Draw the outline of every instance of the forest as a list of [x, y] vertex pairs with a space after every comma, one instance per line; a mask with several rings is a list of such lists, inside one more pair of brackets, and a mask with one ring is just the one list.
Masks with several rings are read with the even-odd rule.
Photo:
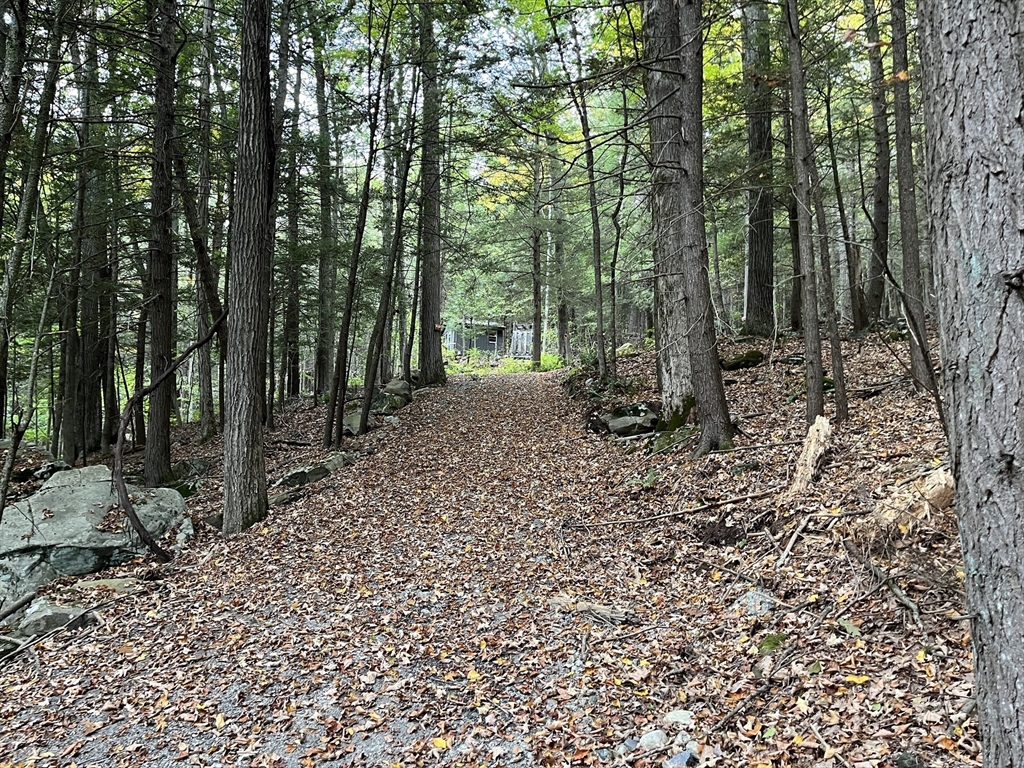
[[[1022, 344], [1022, 61], [1013, 36], [1024, 33], [1020, 12], [971, 0], [862, 0], [699, 0], [581, 3], [571, 0], [276, 0], [115, 2], [0, 0], [0, 437], [7, 452], [0, 483], [0, 522], [15, 488], [19, 450], [44, 449], [68, 468], [110, 464], [120, 505], [154, 554], [169, 557], [139, 523], [123, 467], [130, 465], [139, 488], [173, 485], [182, 440], [215, 448], [224, 473], [217, 523], [226, 538], [257, 530], [274, 516], [268, 447], [278, 441], [338, 457], [371, 456], [385, 398], [458, 385], [442, 399], [463, 404], [460, 388], [485, 376], [567, 369], [570, 385], [604, 406], [638, 391], [635, 357], [645, 355], [656, 375], [649, 393], [659, 436], [677, 434], [693, 462], [748, 448], [733, 385], [756, 388], [759, 380], [722, 376], [729, 353], [796, 368], [787, 397], [756, 408], [801, 408], [800, 442], [825, 415], [836, 428], [862, 429], [851, 402], [895, 385], [948, 440], [958, 519], [982, 748], [987, 766], [1024, 765], [1020, 577], [1020, 377], [1015, 360]], [[862, 377], [863, 346], [886, 349], [885, 388]], [[512, 398], [550, 403], [526, 384]], [[288, 431], [308, 405], [302, 434]]]

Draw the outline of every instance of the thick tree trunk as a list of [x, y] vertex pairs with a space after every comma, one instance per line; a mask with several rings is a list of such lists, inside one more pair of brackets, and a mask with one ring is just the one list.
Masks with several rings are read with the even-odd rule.
[[[150, 377], [154, 381], [171, 365], [173, 344], [173, 264], [174, 260], [172, 230], [172, 146], [174, 122], [175, 76], [177, 45], [175, 37], [177, 18], [175, 0], [156, 0], [153, 11], [153, 58], [156, 72], [154, 111], [151, 195], [151, 232], [148, 273], [150, 285]], [[145, 481], [150, 486], [158, 485], [170, 472], [170, 424], [175, 384], [172, 375], [150, 396], [149, 425], [145, 455]]]
[[994, 3], [983, 0], [938, 0], [920, 5], [930, 208], [935, 236], [935, 261], [951, 461], [956, 481], [956, 501], [976, 670], [975, 682], [984, 765], [996, 768], [1024, 767], [1024, 574], [1024, 424], [1019, 401], [1024, 387], [1024, 287], [1022, 211], [1024, 207], [1024, 127], [1021, 121], [1024, 87], [1020, 41], [1024, 36], [1024, 18], [1017, 3]]
[[688, 342], [689, 326], [685, 310], [685, 288], [680, 259], [685, 246], [684, 201], [681, 188], [682, 164], [682, 138], [681, 63], [676, 53], [681, 46], [679, 13], [676, 5], [668, 0], [647, 0], [642, 7], [644, 53], [649, 63], [645, 73], [645, 92], [651, 108], [649, 123], [651, 168], [655, 323], [655, 341], [664, 421], [674, 428], [687, 421], [694, 402], [694, 394]]
[[797, 0], [786, 0], [785, 27], [788, 33], [792, 103], [792, 131], [795, 174], [794, 194], [797, 210], [802, 293], [802, 321], [804, 338], [806, 381], [806, 414], [808, 423], [812, 424], [824, 412], [823, 377], [816, 280], [812, 236], [810, 187], [813, 159], [810, 144], [805, 82], [800, 37]]
[[438, 81], [438, 53], [434, 37], [435, 0], [427, 0], [421, 4], [420, 35], [421, 78], [423, 95], [422, 148], [420, 176], [421, 188], [421, 269], [419, 386], [445, 385], [446, 377], [441, 347], [442, 335], [441, 305], [442, 301], [441, 175], [440, 168], [441, 151], [440, 126], [441, 93]]
[[262, 428], [264, 381], [261, 373], [267, 345], [269, 248], [264, 241], [271, 231], [269, 219], [273, 181], [273, 133], [270, 88], [270, 0], [243, 0], [241, 11], [241, 54], [236, 194], [232, 232], [230, 286], [231, 327], [225, 371], [224, 476], [224, 535], [239, 533], [267, 515], [267, 497]]
[[910, 349], [911, 371], [917, 390], [922, 391], [931, 387], [932, 377], [926, 348], [927, 342], [923, 296], [912, 136], [907, 27], [905, 0], [893, 0], [892, 5], [895, 135], [901, 238], [903, 261], [903, 287], [907, 325], [910, 331]]
[[746, 278], [743, 333], [769, 337], [774, 331], [774, 187], [772, 159], [772, 128], [770, 31], [766, 5], [759, 0], [745, 6], [743, 12], [743, 67], [747, 104], [747, 137], [748, 181], [745, 235], [746, 255]]
[[872, 122], [874, 145], [874, 179], [872, 193], [872, 210], [870, 216], [872, 231], [872, 249], [868, 277], [865, 289], [866, 312], [869, 322], [878, 320], [881, 315], [885, 290], [885, 275], [888, 264], [888, 242], [889, 238], [891, 153], [889, 137], [885, 75], [879, 31], [878, 16], [875, 0], [864, 0], [866, 26], [869, 44], [868, 53], [871, 81]]

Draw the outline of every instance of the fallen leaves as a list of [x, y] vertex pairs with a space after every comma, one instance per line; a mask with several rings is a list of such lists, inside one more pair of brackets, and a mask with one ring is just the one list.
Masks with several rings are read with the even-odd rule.
[[[786, 385], [799, 373], [771, 362], [738, 373], [729, 397], [758, 451], [716, 454], [692, 462], [683, 453], [628, 454], [582, 429], [577, 405], [565, 399], [554, 376], [483, 377], [420, 394], [395, 425], [362, 438], [372, 455], [329, 476], [250, 532], [227, 543], [209, 533], [193, 543], [174, 573], [108, 608], [99, 626], [47, 640], [27, 658], [0, 672], [0, 760], [41, 767], [60, 764], [65, 748], [79, 765], [134, 766], [158, 759], [251, 766], [613, 765], [657, 766], [692, 745], [706, 766], [882, 765], [900, 751], [916, 751], [940, 768], [976, 761], [968, 650], [954, 557], [941, 511], [928, 521], [924, 560], [902, 561], [926, 620], [922, 630], [906, 624], [902, 607], [832, 537], [847, 512], [869, 509], [914, 466], [932, 467], [940, 446], [929, 406], [906, 389], [887, 387], [832, 437], [819, 480], [791, 507], [776, 510], [771, 488], [784, 487], [805, 430], [801, 404], [785, 405]], [[320, 412], [303, 407], [281, 419], [289, 438], [314, 442]], [[572, 525], [641, 517], [708, 504], [706, 510], [641, 525], [579, 530]], [[272, 450], [270, 476], [319, 460], [315, 450], [287, 452]], [[865, 381], [883, 380], [876, 349], [866, 344], [851, 371]], [[662, 728], [670, 741], [663, 751], [638, 751], [639, 738]], [[651, 376], [650, 357], [624, 360], [624, 375]], [[739, 601], [756, 585], [767, 609], [750, 615]], [[196, 513], [217, 507], [216, 489], [192, 499]], [[949, 568], [947, 583], [929, 578]], [[714, 730], [734, 708], [735, 719]]]

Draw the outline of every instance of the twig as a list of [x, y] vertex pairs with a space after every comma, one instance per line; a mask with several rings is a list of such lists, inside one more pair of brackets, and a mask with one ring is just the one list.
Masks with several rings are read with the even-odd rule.
[[812, 724], [811, 729], [820, 743], [825, 748], [827, 756], [828, 751], [831, 751], [833, 756], [837, 757], [845, 766], [850, 766], [850, 763], [841, 755], [837, 749], [830, 747], [821, 734], [816, 726]]
[[709, 455], [725, 454], [735, 452], [788, 446], [801, 444], [805, 441], [801, 440], [793, 440], [778, 442], [766, 443], [740, 446], [727, 449], [716, 450], [709, 452]]
[[920, 610], [916, 603], [906, 595], [900, 587], [895, 582], [894, 578], [872, 562], [869, 556], [858, 551], [852, 544], [849, 539], [843, 539], [843, 546], [850, 555], [868, 569], [878, 582], [888, 588], [898, 602], [908, 610], [917, 626], [922, 628]]
[[788, 542], [788, 543], [779, 559], [774, 566], [774, 570], [779, 570], [786, 562], [794, 546], [797, 539], [807, 526], [810, 520], [810, 516], [805, 516], [794, 531]]
[[782, 490], [785, 486], [778, 486], [764, 491], [730, 498], [704, 504], [696, 507], [665, 513], [644, 518], [623, 519], [590, 523], [575, 524], [569, 527], [576, 530], [582, 530], [616, 525], [637, 524], [677, 517], [693, 513], [704, 511], [737, 502], [762, 498], [775, 494]]

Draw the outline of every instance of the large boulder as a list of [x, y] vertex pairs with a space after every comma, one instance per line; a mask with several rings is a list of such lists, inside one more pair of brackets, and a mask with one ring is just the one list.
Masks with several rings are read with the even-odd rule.
[[411, 396], [408, 399], [402, 395], [382, 391], [372, 400], [371, 410], [373, 414], [391, 415], [403, 408], [410, 402]]
[[[112, 487], [110, 469], [104, 466], [91, 466], [54, 474], [33, 496], [5, 507], [0, 525], [0, 605], [9, 604], [57, 577], [88, 574], [129, 561], [144, 550], [118, 506], [116, 494]], [[128, 486], [141, 522], [153, 536], [159, 537], [182, 523], [186, 507], [182, 495], [169, 488], [146, 489]]]
[[642, 434], [654, 431], [659, 421], [659, 416], [656, 409], [647, 403], [637, 403], [619, 407], [608, 413], [602, 415], [601, 419], [612, 434], [619, 436], [629, 436]]
[[402, 396], [407, 402], [412, 400], [412, 386], [402, 378], [396, 378], [387, 383], [382, 390], [383, 394]]

